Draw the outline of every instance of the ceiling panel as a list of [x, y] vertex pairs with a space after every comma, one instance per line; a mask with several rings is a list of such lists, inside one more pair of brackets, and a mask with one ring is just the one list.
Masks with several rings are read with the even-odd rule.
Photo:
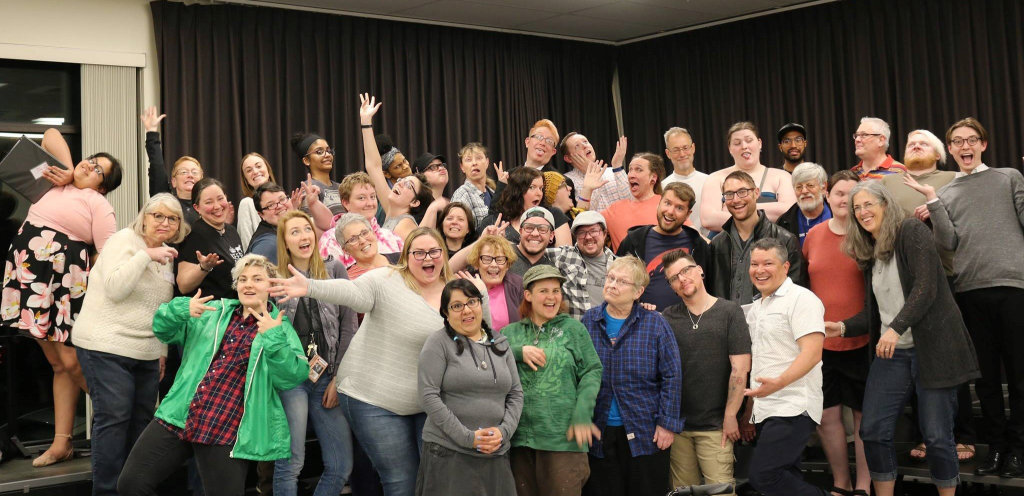
[[555, 1], [549, 0], [467, 0], [472, 2], [490, 5], [498, 5], [559, 13], [570, 13], [584, 9], [621, 2], [621, 0], [559, 0]]
[[435, 2], [437, 0], [270, 0], [263, 3], [277, 3], [287, 6], [303, 7], [371, 14], [392, 14], [400, 11]]
[[512, 28], [524, 24], [552, 17], [559, 14], [543, 11], [503, 6], [491, 5], [454, 0], [442, 0], [394, 13], [398, 15], [418, 19], [424, 19], [492, 27]]
[[627, 2], [617, 2], [606, 5], [577, 11], [574, 15], [617, 21], [623, 21], [654, 26], [664, 29], [671, 29], [703, 23], [716, 18], [714, 14]]
[[655, 33], [661, 30], [652, 26], [627, 22], [607, 20], [568, 14], [558, 16], [518, 26], [516, 28], [521, 30], [565, 36], [578, 37], [612, 41], [624, 40]]

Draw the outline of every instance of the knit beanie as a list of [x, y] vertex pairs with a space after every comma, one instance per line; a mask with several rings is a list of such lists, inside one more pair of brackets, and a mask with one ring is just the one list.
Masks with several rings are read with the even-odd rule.
[[553, 171], [543, 172], [544, 192], [544, 204], [551, 205], [554, 203], [558, 190], [565, 183], [565, 177], [560, 173]]

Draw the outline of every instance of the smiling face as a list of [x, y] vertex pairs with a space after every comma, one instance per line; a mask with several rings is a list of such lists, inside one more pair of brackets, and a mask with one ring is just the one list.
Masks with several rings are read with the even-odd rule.
[[733, 157], [735, 165], [743, 169], [749, 170], [759, 163], [759, 156], [762, 146], [762, 142], [751, 129], [743, 129], [733, 133], [730, 137], [729, 144], [729, 153]]
[[199, 204], [193, 206], [200, 215], [202, 219], [215, 228], [221, 228], [227, 220], [228, 215], [229, 203], [222, 189], [216, 185], [211, 185], [202, 190], [199, 200]]
[[486, 180], [486, 175], [489, 159], [484, 153], [482, 149], [470, 149], [463, 154], [460, 160], [460, 168], [465, 175], [471, 182], [476, 183]]
[[443, 163], [439, 158], [434, 158], [422, 172], [426, 177], [432, 189], [437, 189], [444, 188], [448, 183], [449, 177], [447, 169], [447, 165]]
[[695, 146], [690, 136], [685, 133], [680, 132], [671, 136], [667, 142], [666, 154], [672, 163], [675, 171], [690, 171], [693, 167], [693, 159], [695, 152]]
[[781, 260], [775, 250], [754, 249], [751, 253], [751, 262], [749, 270], [749, 274], [752, 282], [755, 288], [764, 295], [769, 295], [775, 292], [786, 280], [790, 262]]
[[185, 160], [178, 164], [172, 172], [171, 185], [179, 198], [190, 198], [193, 187], [203, 176], [202, 170], [197, 163], [189, 160]]
[[574, 207], [570, 194], [570, 188], [567, 181], [563, 181], [561, 185], [557, 189], [554, 201], [552, 205], [563, 212], [567, 212]]
[[602, 293], [606, 302], [616, 307], [629, 307], [643, 292], [643, 288], [638, 288], [629, 271], [620, 268], [608, 270], [605, 280]]
[[343, 250], [358, 261], [365, 264], [373, 261], [378, 256], [378, 241], [372, 230], [362, 223], [354, 223], [345, 227], [342, 231], [342, 238], [337, 241], [342, 244]]
[[524, 211], [532, 207], [538, 206], [542, 203], [544, 194], [543, 185], [543, 177], [536, 177], [531, 183], [527, 191], [523, 196], [523, 209]]
[[241, 163], [241, 171], [246, 181], [254, 190], [263, 184], [267, 182], [270, 178], [269, 170], [264, 160], [260, 156], [250, 155]]
[[[428, 286], [438, 281], [444, 264], [442, 248], [433, 236], [425, 234], [417, 237], [411, 241], [407, 262], [409, 270], [414, 279], [422, 286]], [[416, 259], [422, 256], [423, 260]]]
[[627, 177], [631, 195], [638, 199], [642, 199], [652, 192], [658, 179], [657, 175], [652, 170], [650, 162], [646, 159], [638, 157], [632, 160], [629, 165]]
[[703, 269], [686, 258], [681, 258], [664, 269], [665, 276], [674, 292], [681, 298], [689, 298], [704, 290]]
[[522, 222], [520, 229], [520, 239], [519, 248], [521, 252], [527, 255], [534, 256], [543, 253], [554, 238], [554, 230], [544, 217], [530, 217]]
[[289, 196], [282, 191], [276, 192], [265, 192], [261, 194], [259, 217], [272, 226], [277, 226], [280, 217], [293, 208]]
[[[143, 221], [143, 226], [144, 238], [152, 245], [159, 246], [159, 244], [164, 243], [173, 238], [177, 233], [181, 226], [181, 218], [171, 210], [163, 205], [157, 204], [145, 217]], [[156, 221], [158, 216], [163, 218], [163, 222]]]
[[532, 134], [525, 139], [525, 143], [528, 153], [528, 160], [538, 164], [546, 164], [556, 152], [556, 143], [554, 134], [546, 127], [540, 126], [533, 130]]
[[412, 169], [410, 164], [406, 157], [402, 153], [398, 153], [384, 171], [384, 174], [386, 178], [392, 181], [410, 176], [412, 173]]
[[[482, 313], [483, 307], [480, 303], [473, 306], [468, 305], [470, 298], [461, 290], [457, 289], [453, 289], [449, 300], [446, 319], [448, 323], [457, 334], [471, 338], [476, 338], [482, 330]], [[452, 311], [452, 307], [456, 305], [463, 307], [458, 312]]]
[[816, 177], [793, 185], [797, 196], [797, 202], [800, 209], [805, 212], [809, 212], [813, 211], [823, 204], [824, 198], [823, 193], [824, 187]]
[[308, 155], [302, 159], [311, 172], [325, 173], [329, 174], [333, 167], [334, 156], [326, 140], [322, 139], [318, 139], [311, 144], [307, 150]]
[[596, 257], [604, 251], [607, 233], [604, 227], [598, 224], [587, 226], [582, 226], [575, 230], [575, 234], [577, 242], [576, 246], [585, 257]]
[[859, 136], [854, 139], [855, 149], [855, 154], [862, 160], [871, 160], [885, 154], [886, 148], [886, 139], [878, 126], [871, 122], [863, 122], [858, 127], [855, 134]]
[[287, 249], [292, 259], [301, 260], [308, 260], [313, 256], [315, 248], [315, 230], [305, 218], [297, 217], [287, 221], [284, 227], [284, 238]]
[[[733, 193], [733, 198], [725, 202], [727, 208], [730, 214], [736, 221], [741, 222], [747, 220], [752, 216], [756, 216], [756, 202], [759, 192], [756, 188], [741, 180], [737, 179], [728, 179], [722, 186], [723, 196], [729, 193]], [[744, 199], [739, 196], [745, 189], [747, 194]]]
[[853, 204], [851, 208], [860, 226], [873, 237], [879, 232], [885, 213], [880, 199], [866, 191], [859, 191], [853, 198]]
[[802, 163], [807, 145], [804, 135], [800, 131], [793, 130], [784, 134], [779, 144], [779, 149], [784, 156], [785, 160], [791, 163]]
[[658, 207], [657, 214], [657, 220], [659, 229], [664, 233], [669, 234], [675, 234], [682, 230], [682, 227], [690, 214], [689, 204], [678, 198], [674, 192], [669, 190], [664, 193]]
[[238, 298], [241, 305], [246, 308], [257, 309], [265, 309], [268, 299], [268, 293], [271, 286], [270, 277], [264, 267], [256, 266], [250, 266], [242, 270], [236, 281], [236, 285]]
[[442, 221], [441, 232], [446, 239], [453, 240], [461, 240], [465, 238], [469, 231], [469, 223], [467, 214], [465, 210], [461, 208], [451, 208], [446, 216]]
[[[562, 158], [570, 163], [578, 170], [585, 173], [587, 165], [591, 162], [596, 161], [596, 155], [593, 147], [587, 138], [580, 134], [576, 134], [568, 138], [566, 144], [569, 154], [567, 157]], [[586, 157], [587, 162], [583, 163], [575, 163], [572, 159], [572, 153], [579, 153]]]
[[832, 188], [828, 195], [828, 201], [834, 217], [838, 220], [845, 222], [849, 215], [850, 192], [857, 183], [857, 182], [849, 180], [844, 180], [836, 183]]
[[347, 212], [360, 214], [369, 219], [375, 217], [378, 206], [378, 202], [375, 190], [372, 185], [364, 184], [360, 184], [353, 188], [349, 198], [341, 200], [343, 206]]
[[406, 209], [415, 207], [420, 203], [416, 199], [416, 195], [424, 185], [414, 176], [408, 176], [397, 180], [388, 196], [388, 200], [392, 206]]
[[[503, 252], [488, 243], [480, 250], [480, 259], [476, 265], [476, 267], [483, 281], [488, 288], [493, 288], [503, 283], [506, 274], [511, 264]], [[489, 263], [483, 261], [488, 259]]]
[[537, 281], [531, 284], [529, 289], [524, 290], [524, 299], [530, 304], [533, 315], [531, 320], [536, 324], [541, 325], [554, 318], [558, 314], [563, 298], [560, 280], [551, 278]]
[[[975, 168], [982, 163], [982, 154], [987, 148], [987, 141], [981, 141], [978, 133], [974, 128], [964, 126], [954, 129], [950, 136], [950, 142], [948, 145], [948, 150], [958, 165], [961, 171], [967, 174], [972, 173]], [[964, 141], [959, 147], [952, 142], [959, 139]], [[973, 139], [977, 139], [977, 143], [972, 145], [968, 142]]]
[[106, 175], [110, 174], [112, 163], [107, 159], [103, 157], [95, 157], [97, 158], [83, 160], [77, 164], [73, 171], [73, 184], [80, 189], [92, 189], [102, 194], [105, 193], [102, 186], [103, 179]]

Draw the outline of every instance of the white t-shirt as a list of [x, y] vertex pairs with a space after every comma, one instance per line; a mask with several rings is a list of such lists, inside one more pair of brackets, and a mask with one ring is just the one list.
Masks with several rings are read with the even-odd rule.
[[[746, 315], [752, 346], [751, 388], [758, 388], [760, 384], [755, 377], [778, 377], [788, 368], [800, 353], [797, 339], [815, 332], [824, 334], [824, 307], [820, 300], [808, 289], [796, 285], [788, 278], [772, 296], [752, 302]], [[817, 424], [821, 422], [823, 402], [821, 361], [807, 374], [780, 390], [766, 397], [755, 399], [752, 422], [759, 423], [770, 417], [796, 417], [806, 412]]]
[[673, 172], [661, 182], [663, 188], [669, 184], [675, 182], [682, 182], [690, 186], [695, 191], [695, 202], [689, 218], [694, 228], [698, 230], [703, 236], [707, 237], [709, 230], [704, 228], [701, 223], [700, 218], [699, 211], [703, 186], [708, 176], [707, 174], [694, 170], [690, 175], [684, 176]]

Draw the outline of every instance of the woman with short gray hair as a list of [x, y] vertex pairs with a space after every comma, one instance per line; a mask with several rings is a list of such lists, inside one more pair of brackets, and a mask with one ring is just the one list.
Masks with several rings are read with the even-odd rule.
[[335, 228], [335, 236], [345, 254], [349, 255], [355, 261], [346, 267], [350, 279], [354, 280], [365, 273], [373, 269], [387, 266], [397, 260], [399, 253], [393, 254], [393, 260], [379, 253], [379, 242], [368, 219], [361, 214], [345, 213], [339, 219]]

